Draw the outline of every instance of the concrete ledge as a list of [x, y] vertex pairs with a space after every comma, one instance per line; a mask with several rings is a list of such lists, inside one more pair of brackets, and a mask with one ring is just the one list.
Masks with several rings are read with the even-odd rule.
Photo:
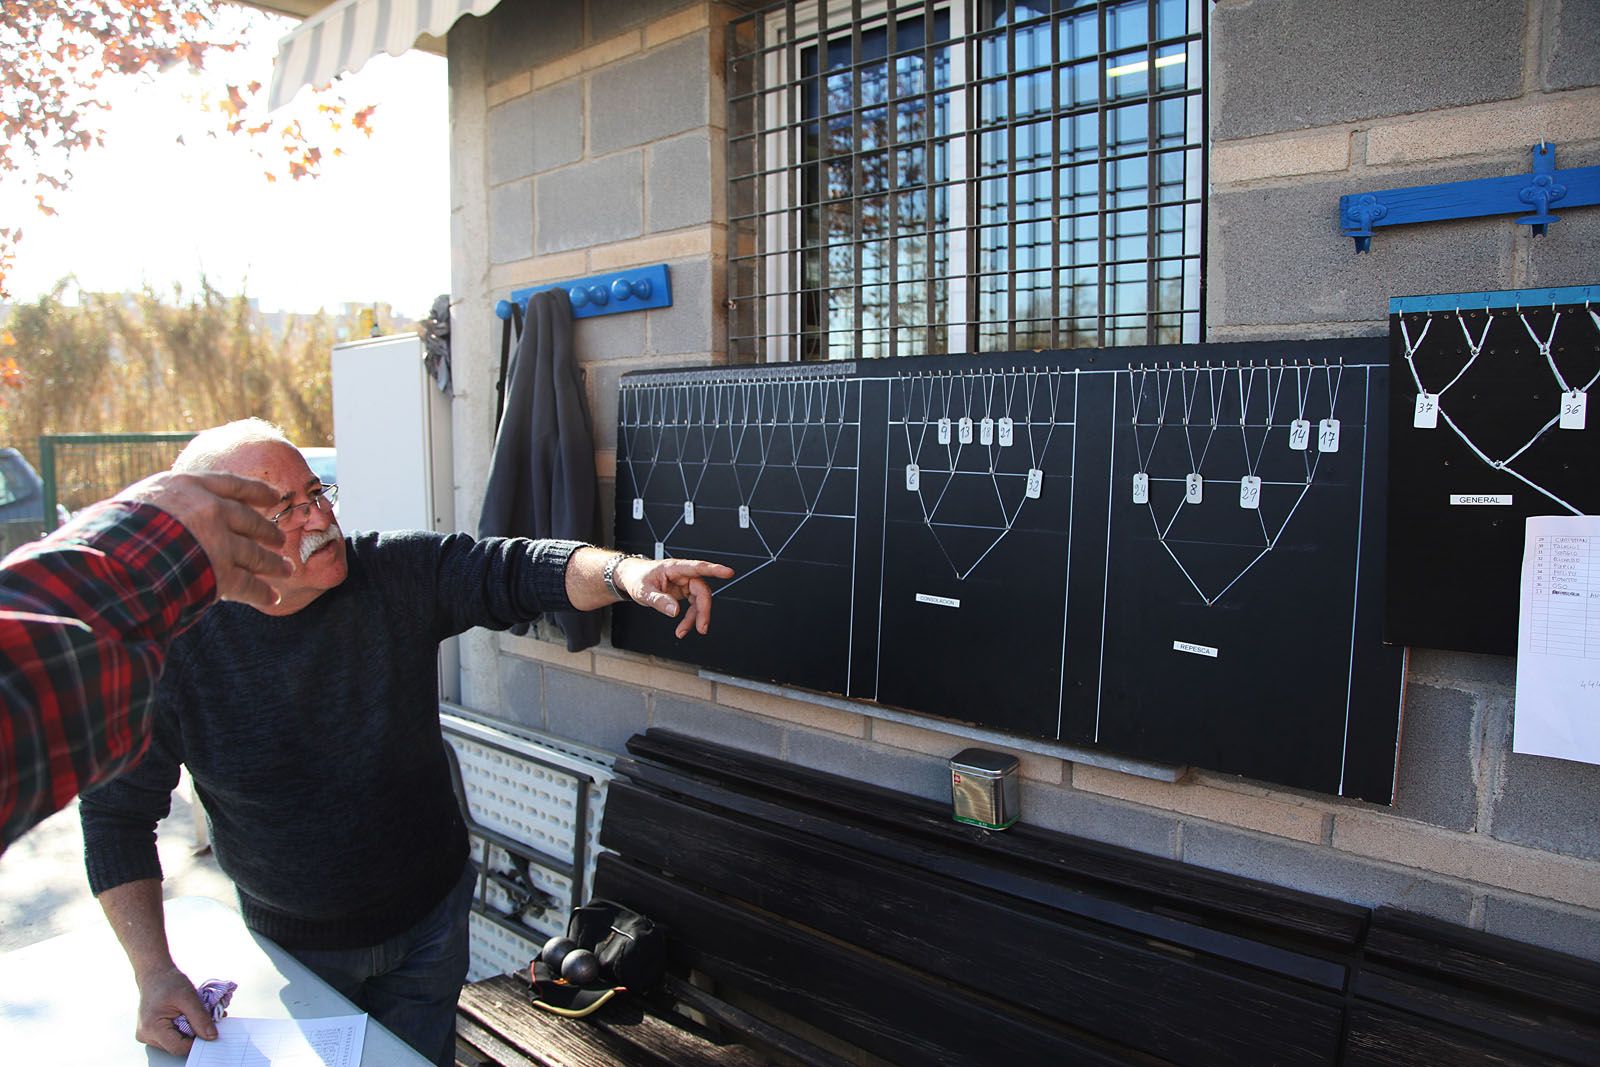
[[[871, 739], [882, 744], [948, 759], [965, 744], [941, 732], [885, 720], [871, 720]], [[1025, 779], [1051, 785], [1061, 785], [1065, 777], [1066, 762], [1060, 759], [997, 745], [991, 747], [1007, 752], [1019, 759], [1021, 777]]]
[[1164, 781], [1177, 781], [1188, 768], [1124, 757], [1041, 740], [1030, 739], [900, 711], [880, 705], [850, 700], [772, 684], [758, 682], [710, 671], [701, 671], [701, 676], [719, 684], [719, 701], [732, 704], [727, 695], [743, 690], [783, 699], [787, 703], [800, 703], [833, 709], [877, 720], [897, 723], [968, 740], [981, 742], [1016, 752], [1021, 751], [1119, 771], [1128, 774]]

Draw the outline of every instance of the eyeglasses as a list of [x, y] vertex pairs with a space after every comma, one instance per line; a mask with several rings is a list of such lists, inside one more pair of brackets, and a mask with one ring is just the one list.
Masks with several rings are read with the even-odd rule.
[[320, 510], [331, 510], [338, 497], [338, 484], [321, 484], [318, 488], [311, 491], [306, 502], [289, 506], [277, 513], [268, 517], [270, 521], [284, 529], [297, 529], [308, 521], [310, 512], [314, 505]]

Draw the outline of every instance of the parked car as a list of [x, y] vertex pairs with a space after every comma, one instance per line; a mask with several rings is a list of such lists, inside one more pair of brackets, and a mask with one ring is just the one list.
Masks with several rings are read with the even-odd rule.
[[28, 461], [15, 448], [0, 448], [0, 554], [7, 553], [19, 545], [38, 538], [66, 521], [70, 516], [66, 509], [57, 504], [55, 515], [50, 523], [44, 522], [44, 499], [42, 479]]
[[336, 484], [336, 449], [331, 447], [302, 447], [300, 450], [312, 472], [316, 476], [325, 484]]

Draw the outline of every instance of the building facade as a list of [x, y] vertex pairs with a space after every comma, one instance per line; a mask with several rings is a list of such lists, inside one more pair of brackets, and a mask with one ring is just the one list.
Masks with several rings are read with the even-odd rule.
[[[1141, 0], [1103, 4], [947, 3], [787, 3], [768, 9], [698, 0], [504, 0], [483, 18], [462, 18], [450, 31], [456, 514], [478, 514], [491, 457], [501, 327], [492, 310], [511, 290], [663, 262], [672, 270], [671, 307], [579, 322], [575, 333], [594, 430], [607, 526], [616, 473], [617, 380], [628, 370], [803, 358], [1385, 334], [1391, 296], [1596, 283], [1600, 209], [1568, 209], [1542, 238], [1502, 216], [1380, 230], [1366, 256], [1338, 231], [1340, 194], [1527, 172], [1532, 145], [1554, 142], [1563, 168], [1600, 164], [1600, 10], [1589, 0], [1423, 0], [1399, 5], [1307, 0]], [[1395, 803], [1387, 808], [1196, 770], [1167, 782], [1019, 742], [1024, 822], [1366, 905], [1385, 904], [1600, 960], [1600, 767], [1512, 753], [1513, 659], [1415, 648], [1410, 656]], [[600, 646], [572, 655], [556, 640], [475, 632], [462, 641], [462, 703], [495, 718], [617, 753], [634, 732], [656, 725], [934, 798], [948, 796], [946, 759], [972, 741], [938, 719], [881, 718], [873, 708], [712, 680], [680, 665]]]

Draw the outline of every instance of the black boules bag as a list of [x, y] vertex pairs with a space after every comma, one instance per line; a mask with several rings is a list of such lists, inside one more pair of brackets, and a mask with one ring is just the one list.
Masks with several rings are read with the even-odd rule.
[[[651, 919], [612, 901], [597, 899], [574, 910], [568, 924], [566, 938], [575, 945], [562, 947], [559, 959], [546, 960], [551, 942], [530, 967], [534, 1004], [546, 1010], [573, 1018], [587, 1015], [624, 990], [644, 991], [658, 985], [664, 975], [666, 956], [665, 935]], [[598, 968], [567, 966], [564, 978], [562, 966], [566, 955], [582, 950], [592, 953]]]

